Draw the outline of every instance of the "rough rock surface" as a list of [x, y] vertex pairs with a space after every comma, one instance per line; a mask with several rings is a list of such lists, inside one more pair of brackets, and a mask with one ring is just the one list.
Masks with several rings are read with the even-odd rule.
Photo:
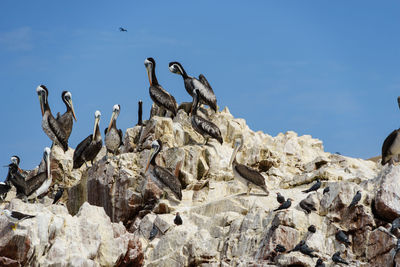
[[[174, 119], [154, 116], [143, 125], [126, 130], [120, 153], [106, 158], [103, 150], [92, 165], [71, 171], [71, 160], [68, 153], [61, 153], [53, 148], [52, 170], [57, 173], [55, 183], [65, 183], [69, 188], [62, 200], [68, 208], [43, 204], [25, 204], [18, 200], [11, 201], [10, 208], [38, 215], [35, 219], [24, 221], [14, 233], [4, 217], [0, 217], [0, 226], [4, 233], [0, 240], [0, 261], [12, 266], [16, 261], [23, 266], [34, 261], [46, 266], [55, 263], [78, 266], [214, 266], [314, 266], [319, 256], [327, 266], [334, 266], [331, 257], [337, 250], [353, 266], [390, 266], [399, 260], [396, 250], [397, 238], [389, 232], [392, 220], [400, 215], [400, 204], [397, 187], [400, 171], [400, 166], [386, 166], [382, 168], [379, 163], [325, 152], [321, 141], [308, 135], [300, 136], [291, 131], [273, 137], [265, 133], [251, 131], [243, 119], [235, 119], [227, 108], [217, 113], [201, 108], [199, 112], [220, 127], [224, 145], [212, 140], [205, 146], [203, 137], [193, 130], [187, 113], [182, 108]], [[177, 172], [182, 185], [182, 201], [178, 201], [153, 184], [145, 172], [151, 142], [156, 139], [162, 140], [163, 148], [156, 160], [157, 164]], [[237, 155], [237, 161], [258, 170], [264, 177], [270, 194], [266, 196], [263, 191], [253, 189], [248, 197], [245, 193], [248, 188], [234, 178], [229, 162], [235, 137], [244, 136], [244, 147]], [[276, 192], [293, 199], [290, 209], [274, 212], [279, 205], [276, 199]], [[303, 239], [317, 257], [312, 258], [297, 251], [290, 252]], [[338, 230], [344, 231], [351, 243], [348, 247], [334, 238]], [[323, 183], [318, 191], [306, 194], [301, 191], [310, 187], [318, 177]], [[354, 208], [347, 208], [358, 190], [362, 191], [362, 198]], [[299, 204], [304, 199], [316, 209], [310, 213], [305, 212]], [[286, 252], [280, 253], [273, 251], [278, 243], [286, 247]], [[184, 223], [178, 226], [173, 223], [177, 211]], [[316, 226], [316, 233], [310, 233], [307, 229], [312, 224]], [[323, 195], [323, 189], [328, 186], [331, 190]], [[57, 222], [63, 222], [61, 228]]]

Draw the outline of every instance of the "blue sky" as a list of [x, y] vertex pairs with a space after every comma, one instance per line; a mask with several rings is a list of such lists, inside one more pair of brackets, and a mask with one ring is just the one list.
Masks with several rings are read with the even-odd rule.
[[[291, 130], [321, 139], [327, 151], [363, 158], [379, 155], [384, 138], [394, 129], [398, 128], [400, 117], [396, 99], [400, 92], [400, 15], [400, 1], [272, 1], [152, 1], [150, 5], [145, 1], [119, 1], [112, 4], [108, 1], [15, 1], [5, 0], [0, 2], [0, 65], [2, 125], [0, 135], [0, 164], [8, 164], [10, 156], [15, 154], [21, 156], [21, 168], [31, 169], [41, 160], [43, 148], [52, 144], [41, 128], [41, 116], [39, 102], [35, 90], [40, 83], [50, 88], [49, 101], [53, 114], [66, 111], [60, 95], [63, 90], [71, 91], [77, 118], [69, 143], [73, 148], [92, 131], [95, 109], [102, 111], [101, 125], [102, 132], [110, 120], [113, 104], [121, 104], [121, 112], [116, 125], [124, 130], [137, 122], [137, 101], [142, 98], [147, 118], [151, 101], [148, 91], [149, 84], [143, 62], [146, 57], [154, 57], [157, 63], [156, 71], [160, 84], [174, 96], [178, 102], [192, 100], [184, 88], [182, 78], [168, 71], [168, 61], [180, 61], [190, 75], [204, 74], [213, 86], [220, 107], [228, 106], [234, 116], [244, 118], [253, 130], [261, 130], [272, 135]], [[1, 179], [6, 176], [6, 167], [0, 170]], [[125, 33], [117, 31], [121, 25], [129, 31]]]

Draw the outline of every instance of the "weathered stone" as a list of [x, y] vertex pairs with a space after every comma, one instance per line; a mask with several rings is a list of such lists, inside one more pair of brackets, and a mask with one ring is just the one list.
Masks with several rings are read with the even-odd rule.
[[391, 165], [384, 169], [382, 171], [380, 179], [381, 182], [379, 186], [378, 191], [375, 198], [375, 205], [377, 213], [382, 217], [388, 220], [388, 221], [392, 221], [396, 218], [400, 216], [400, 185], [399, 181], [400, 173], [400, 166]]

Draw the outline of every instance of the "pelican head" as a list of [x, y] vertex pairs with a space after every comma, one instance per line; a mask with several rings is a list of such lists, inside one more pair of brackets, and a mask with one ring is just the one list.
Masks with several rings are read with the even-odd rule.
[[229, 164], [229, 166], [231, 166], [235, 158], [238, 151], [242, 149], [244, 143], [243, 138], [243, 136], [241, 135], [237, 137], [236, 136], [234, 144], [234, 148]]
[[108, 128], [109, 131], [111, 128], [112, 123], [117, 119], [120, 111], [120, 106], [121, 105], [117, 104], [113, 106], [113, 110], [110, 122]]
[[62, 94], [62, 99], [65, 104], [71, 109], [73, 117], [74, 117], [75, 121], [77, 121], [73, 105], [72, 100], [72, 96], [70, 92], [68, 91], [63, 91]]
[[51, 149], [49, 147], [45, 147], [43, 157], [45, 161], [47, 168], [47, 177], [50, 178], [51, 176], [50, 159]]
[[146, 68], [150, 84], [151, 85], [153, 84], [152, 77], [152, 72], [155, 68], [155, 66], [156, 64], [154, 59], [150, 57], [151, 58], [146, 58], [146, 61], [145, 59], [144, 64]]
[[15, 155], [11, 157], [10, 160], [10, 161], [18, 166], [19, 166], [20, 162], [20, 158], [17, 156]]
[[98, 110], [96, 110], [95, 113], [95, 121], [93, 133], [93, 139], [95, 138], [96, 130], [100, 120], [101, 114], [102, 113]]
[[169, 70], [173, 73], [181, 75], [185, 74], [184, 73], [184, 71], [182, 65], [178, 62], [170, 62], [169, 65]]
[[41, 108], [42, 116], [44, 115], [44, 107], [47, 102], [48, 93], [48, 89], [43, 85], [39, 85], [36, 89], [36, 91], [38, 95]]
[[150, 155], [148, 161], [146, 167], [145, 171], [146, 173], [149, 167], [151, 162], [156, 156], [158, 154], [162, 147], [162, 144], [160, 140], [154, 140], [151, 145]]

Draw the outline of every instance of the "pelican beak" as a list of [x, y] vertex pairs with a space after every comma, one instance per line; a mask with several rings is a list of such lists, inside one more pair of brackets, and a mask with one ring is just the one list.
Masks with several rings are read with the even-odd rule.
[[96, 117], [95, 120], [94, 128], [93, 133], [93, 140], [94, 140], [96, 132], [97, 126], [99, 123], [100, 118], [98, 117]]
[[77, 120], [74, 109], [72, 101], [72, 99], [68, 99], [70, 100], [68, 101], [70, 105], [75, 122], [76, 120], [77, 122]]
[[151, 148], [150, 153], [150, 154], [147, 165], [146, 166], [146, 167], [145, 171], [146, 173], [149, 168], [150, 163], [154, 153], [154, 148]]
[[42, 116], [44, 116], [44, 109], [43, 96], [41, 92], [38, 94], [41, 110]]
[[146, 66], [146, 68], [147, 72], [150, 85], [152, 86], [151, 72], [150, 71], [149, 67]]
[[108, 126], [108, 131], [110, 131], [111, 127], [112, 124], [115, 119], [116, 112], [114, 111], [113, 111], [110, 122]]
[[229, 164], [229, 166], [231, 166], [235, 158], [239, 148], [239, 144], [237, 143], [236, 142], [234, 148]]

